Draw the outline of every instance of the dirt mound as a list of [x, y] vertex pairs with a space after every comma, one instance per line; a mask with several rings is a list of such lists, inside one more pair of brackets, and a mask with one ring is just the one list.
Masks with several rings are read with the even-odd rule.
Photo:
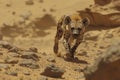
[[103, 6], [108, 4], [113, 0], [94, 0], [95, 4], [97, 4]]
[[86, 75], [86, 80], [111, 80], [115, 79], [119, 80], [120, 78], [119, 74], [120, 72], [120, 67], [119, 69], [120, 63], [119, 65], [120, 59], [120, 42], [118, 41], [119, 42], [114, 41], [116, 42], [103, 54], [101, 55], [103, 56], [99, 56], [99, 57], [95, 62], [92, 67], [87, 67], [85, 71], [84, 70], [85, 77]]
[[120, 0], [113, 0], [113, 2], [112, 2], [114, 6], [114, 8], [115, 8], [120, 11]]
[[82, 18], [88, 17], [90, 20], [90, 26], [92, 27], [88, 27], [87, 30], [96, 30], [107, 29], [114, 28], [118, 26], [120, 26], [120, 13], [115, 13], [107, 14], [105, 15], [98, 12], [93, 12], [89, 9], [90, 10], [78, 11], [80, 14], [80, 16], [84, 17]]

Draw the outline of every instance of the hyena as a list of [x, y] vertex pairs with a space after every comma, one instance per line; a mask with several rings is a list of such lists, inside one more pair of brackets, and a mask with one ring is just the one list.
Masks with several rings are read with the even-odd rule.
[[62, 37], [63, 39], [63, 44], [65, 48], [66, 52], [66, 55], [72, 58], [74, 58], [74, 54], [77, 48], [81, 42], [82, 42], [85, 31], [85, 29], [89, 24], [90, 22], [88, 18], [83, 18], [79, 15], [81, 14], [76, 14], [78, 13], [74, 14], [66, 16], [67, 15], [62, 16], [58, 22], [57, 26], [57, 30], [55, 38], [54, 45], [53, 49], [55, 54], [58, 54], [59, 45], [59, 41]]

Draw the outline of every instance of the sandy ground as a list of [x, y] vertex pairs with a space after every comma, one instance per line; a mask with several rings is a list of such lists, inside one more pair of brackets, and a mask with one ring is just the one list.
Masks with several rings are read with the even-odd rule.
[[[57, 21], [62, 15], [75, 13], [75, 11], [85, 9], [83, 8], [89, 7], [89, 5], [93, 4], [93, 1], [87, 0], [83, 0], [79, 1], [79, 0], [72, 1], [72, 0], [68, 2], [67, 0], [59, 1], [54, 0], [50, 1], [49, 0], [45, 0], [42, 2], [41, 2], [38, 0], [34, 0], [34, 4], [32, 5], [26, 5], [25, 1], [28, 1], [26, 0], [22, 1], [18, 0], [19, 1], [13, 0], [1, 0], [0, 3], [0, 15], [1, 13], [0, 20], [0, 25], [3, 26], [3, 24], [7, 24], [8, 25], [14, 26], [14, 23], [18, 23], [18, 22], [22, 21], [21, 15], [31, 14], [28, 20], [26, 20], [25, 24], [28, 24], [33, 21], [37, 18], [41, 18], [42, 17], [46, 14], [50, 14], [55, 21], [55, 23], [48, 23], [48, 25], [45, 25], [44, 31], [43, 35], [46, 35], [41, 37], [42, 34], [37, 35], [38, 37], [39, 38], [35, 38], [27, 39], [25, 36], [25, 39], [21, 38], [22, 37], [18, 34], [23, 34], [21, 33], [17, 33], [18, 31], [18, 29], [15, 30], [14, 34], [10, 34], [13, 35], [13, 39], [12, 37], [6, 34], [6, 36], [12, 39], [11, 42], [20, 46], [20, 47], [24, 47], [26, 48], [31, 45], [38, 48], [43, 51], [45, 51], [45, 49], [49, 50], [49, 52], [51, 52], [53, 44], [53, 40], [55, 35], [56, 28], [56, 24], [55, 24]], [[47, 20], [46, 22], [40, 22], [43, 26], [44, 27], [44, 24], [47, 24]], [[42, 25], [38, 25], [40, 26], [36, 26], [40, 29], [42, 29]], [[48, 21], [52, 19], [48, 17]], [[29, 30], [28, 34], [30, 34], [31, 31]], [[12, 31], [12, 30], [8, 32], [11, 33]], [[24, 40], [24, 43], [22, 43], [23, 41]], [[12, 40], [15, 39], [15, 41]], [[6, 6], [9, 5], [11, 6]], [[19, 26], [22, 27], [24, 26]], [[18, 45], [21, 44], [23, 45]], [[31, 26], [30, 24], [29, 26]], [[15, 34], [15, 38], [14, 36]], [[49, 25], [51, 26], [48, 26]], [[52, 47], [49, 47], [50, 46]]]
[[[6, 70], [0, 70], [0, 80], [45, 80], [47, 79], [39, 79], [44, 76], [41, 76], [40, 74], [46, 66], [47, 64], [51, 64], [51, 62], [48, 62], [47, 59], [50, 56], [54, 57], [56, 61], [54, 64], [66, 70], [65, 74], [63, 75], [63, 79], [51, 78], [48, 77], [48, 80], [84, 80], [82, 76], [83, 76], [83, 73], [79, 71], [75, 71], [74, 69], [78, 68], [81, 70], [85, 68], [86, 65], [91, 64], [95, 61], [94, 60], [97, 56], [97, 55], [101, 54], [110, 46], [113, 41], [118, 40], [120, 39], [120, 28], [118, 27], [110, 29], [102, 30], [98, 30], [90, 31], [86, 32], [85, 36], [85, 40], [81, 44], [77, 50], [76, 56], [81, 60], [77, 62], [72, 62], [66, 61], [62, 58], [56, 57], [53, 52], [53, 46], [54, 38], [56, 31], [56, 24], [58, 20], [62, 15], [66, 14], [68, 15], [74, 13], [75, 11], [84, 10], [84, 9], [89, 7], [94, 4], [93, 0], [66, 0], [30, 0], [34, 2], [31, 4], [27, 4], [26, 1], [30, 1], [28, 0], [0, 0], [0, 22], [1, 32], [3, 36], [3, 40], [5, 40], [11, 43], [20, 48], [25, 49], [29, 49], [30, 47], [34, 47], [38, 49], [38, 55], [41, 56], [40, 61], [37, 62], [40, 66], [40, 68], [36, 70], [27, 68], [20, 67], [19, 65], [14, 65], [12, 69], [12, 65], [11, 63], [11, 68], [6, 71], [12, 70], [16, 70], [18, 74], [18, 76], [13, 76], [5, 74]], [[0, 51], [6, 53], [6, 55], [0, 56], [4, 60], [7, 54], [8, 53], [6, 49], [4, 51], [4, 49]], [[31, 75], [23, 75], [24, 71], [29, 71]], [[62, 46], [60, 51], [62, 54], [66, 54], [64, 53], [64, 49]], [[103, 12], [105, 14], [109, 12], [109, 13], [114, 11], [117, 12], [116, 10], [111, 10], [113, 11], [109, 11]], [[39, 53], [45, 53], [48, 55], [46, 56], [42, 55]]]

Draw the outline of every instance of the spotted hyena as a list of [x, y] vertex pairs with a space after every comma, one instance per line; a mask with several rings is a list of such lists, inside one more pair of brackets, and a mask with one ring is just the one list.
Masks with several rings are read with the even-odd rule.
[[78, 13], [74, 14], [66, 16], [67, 15], [62, 16], [60, 20], [58, 21], [56, 34], [55, 38], [54, 45], [53, 49], [55, 54], [58, 54], [58, 48], [59, 50], [58, 44], [59, 46], [59, 41], [62, 37], [63, 39], [63, 44], [65, 48], [67, 56], [74, 58], [74, 54], [77, 48], [81, 42], [82, 42], [85, 31], [86, 26], [88, 26], [90, 22], [88, 18], [83, 18], [79, 15], [81, 14], [76, 14]]

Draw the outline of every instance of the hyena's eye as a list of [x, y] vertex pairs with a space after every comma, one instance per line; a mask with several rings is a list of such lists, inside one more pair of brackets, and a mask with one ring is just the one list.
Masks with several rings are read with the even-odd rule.
[[72, 27], [71, 30], [74, 30], [76, 28]]
[[81, 29], [82, 28], [78, 28], [79, 32]]

